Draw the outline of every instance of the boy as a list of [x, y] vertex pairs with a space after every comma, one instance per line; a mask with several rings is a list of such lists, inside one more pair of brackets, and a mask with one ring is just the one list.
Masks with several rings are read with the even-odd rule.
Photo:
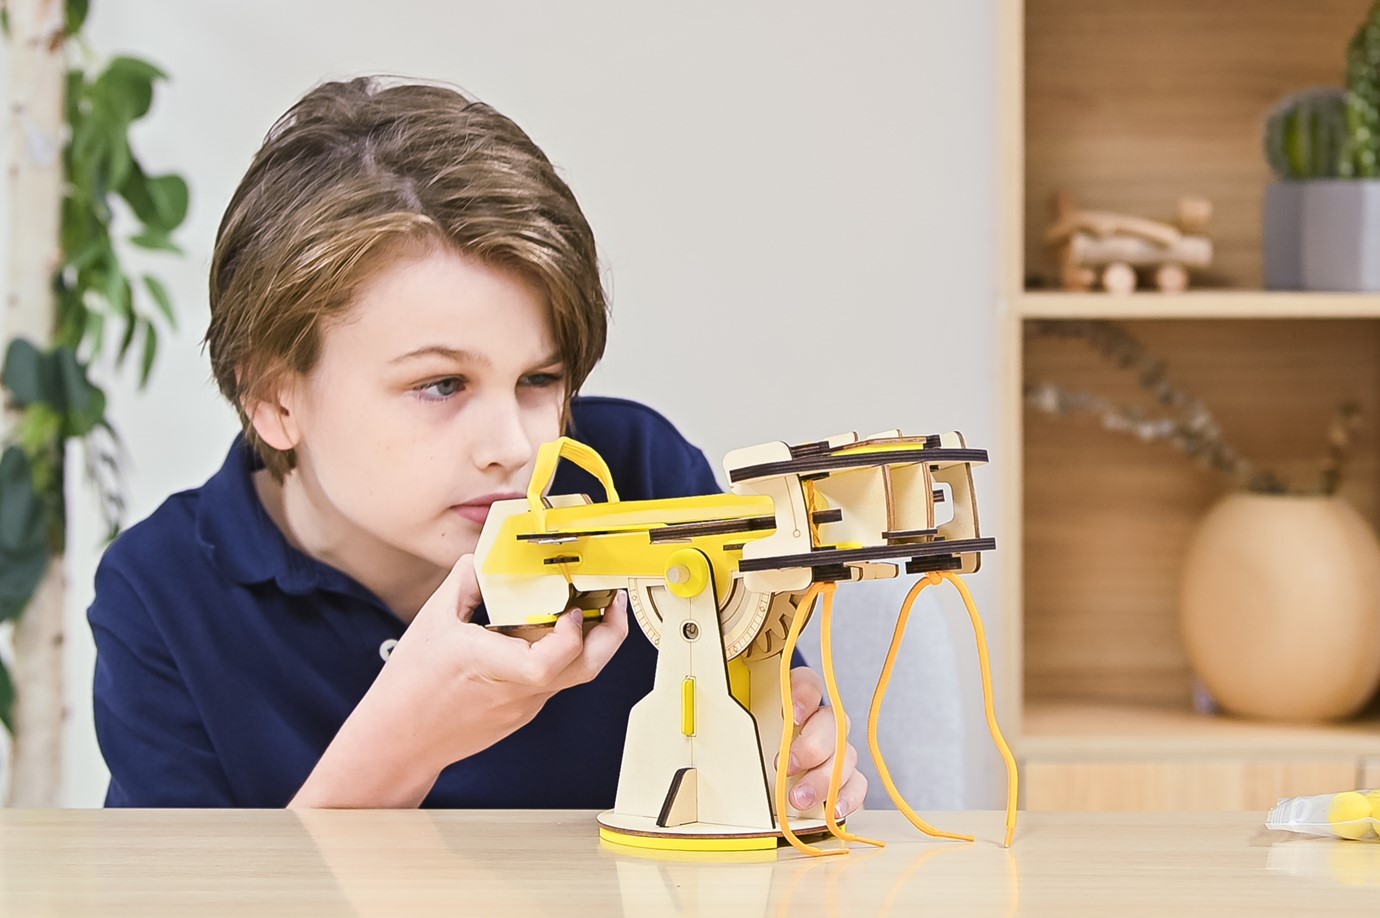
[[[585, 637], [577, 610], [535, 644], [486, 631], [470, 556], [491, 503], [524, 494], [538, 446], [566, 431], [604, 454], [624, 499], [663, 498], [719, 491], [707, 461], [658, 414], [628, 401], [574, 396], [604, 350], [607, 312], [591, 230], [571, 192], [542, 153], [512, 121], [448, 88], [357, 80], [314, 89], [275, 124], [228, 206], [219, 231], [211, 268], [208, 348], [219, 388], [238, 411], [244, 428], [220, 471], [200, 488], [177, 495], [114, 542], [101, 564], [89, 616], [97, 648], [95, 727], [112, 776], [106, 805], [385, 807], [435, 806], [604, 808], [613, 802], [629, 708], [651, 688], [656, 651], [639, 631], [630, 637], [623, 595]], [[835, 726], [817, 675], [802, 667], [792, 677], [797, 722], [804, 724], [788, 772], [806, 771], [792, 801], [803, 809], [824, 798]], [[841, 816], [861, 805], [867, 787], [849, 747]], [[552, 491], [598, 493], [597, 485], [566, 463]]]

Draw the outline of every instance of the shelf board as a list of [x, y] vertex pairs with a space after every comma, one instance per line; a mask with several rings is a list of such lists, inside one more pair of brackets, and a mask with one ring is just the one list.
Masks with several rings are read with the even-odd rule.
[[1027, 760], [1103, 760], [1108, 759], [1266, 756], [1295, 759], [1380, 756], [1380, 720], [1371, 714], [1359, 719], [1333, 724], [1286, 724], [1249, 720], [1228, 716], [1199, 714], [1185, 708], [1067, 702], [1027, 702], [1023, 717], [1024, 732], [1015, 751], [1018, 757]]
[[1077, 293], [1058, 291], [1022, 291], [1016, 295], [1016, 315], [1029, 319], [1170, 319], [1237, 319], [1380, 318], [1380, 293], [1332, 293], [1252, 290], [1197, 290], [1175, 295], [1149, 291], [1120, 295], [1093, 292]]

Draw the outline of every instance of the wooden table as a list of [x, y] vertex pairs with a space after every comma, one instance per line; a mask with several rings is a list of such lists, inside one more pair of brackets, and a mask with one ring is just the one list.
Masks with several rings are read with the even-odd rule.
[[0, 915], [251, 916], [286, 915], [638, 915], [674, 913], [732, 916], [983, 914], [1373, 914], [1380, 908], [1380, 843], [1345, 842], [1266, 832], [1257, 814], [1085, 814], [1023, 813], [1013, 848], [1001, 849], [1002, 818], [999, 813], [934, 814], [934, 825], [978, 835], [977, 843], [938, 842], [919, 835], [895, 812], [861, 813], [849, 822], [854, 831], [890, 841], [885, 851], [856, 845], [848, 856], [807, 859], [790, 849], [753, 854], [653, 856], [600, 843], [592, 812], [406, 811], [193, 811], [0, 810]]

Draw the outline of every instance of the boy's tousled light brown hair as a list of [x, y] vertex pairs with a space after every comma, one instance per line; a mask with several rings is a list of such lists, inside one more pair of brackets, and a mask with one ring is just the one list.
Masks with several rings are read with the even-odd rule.
[[210, 273], [210, 321], [206, 341], [218, 387], [239, 413], [246, 437], [279, 480], [294, 465], [293, 453], [274, 450], [258, 438], [245, 410], [292, 374], [307, 374], [318, 361], [323, 326], [345, 313], [369, 278], [392, 258], [443, 244], [525, 278], [546, 295], [554, 338], [567, 371], [567, 400], [577, 391], [603, 353], [607, 331], [607, 309], [592, 232], [573, 194], [544, 154], [515, 123], [488, 106], [447, 87], [412, 84], [388, 85], [372, 77], [321, 85], [302, 98], [273, 126], [230, 202], [219, 228]]

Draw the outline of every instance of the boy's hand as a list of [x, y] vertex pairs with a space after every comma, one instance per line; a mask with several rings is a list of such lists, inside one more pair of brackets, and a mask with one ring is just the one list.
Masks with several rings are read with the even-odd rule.
[[583, 612], [574, 609], [561, 616], [550, 634], [534, 643], [497, 633], [469, 621], [481, 599], [470, 555], [464, 555], [420, 611], [394, 649], [376, 680], [344, 725], [293, 802], [297, 806], [415, 806], [427, 795], [442, 769], [497, 742], [533, 719], [547, 700], [558, 691], [593, 679], [607, 663], [628, 634], [625, 593], [619, 592], [599, 624], [583, 635]]
[[[788, 776], [805, 772], [791, 792], [791, 803], [799, 809], [805, 810], [825, 800], [833, 767], [835, 739], [834, 709], [822, 705], [824, 688], [821, 676], [808, 667], [796, 667], [791, 672], [792, 694], [795, 723], [804, 725], [791, 745], [791, 758], [794, 764], [787, 767]], [[853, 745], [847, 744], [843, 769], [843, 782], [839, 797], [837, 818], [842, 818], [861, 809], [865, 798], [868, 784], [866, 776], [856, 770], [857, 752]], [[847, 732], [849, 725], [846, 721], [843, 728]]]

